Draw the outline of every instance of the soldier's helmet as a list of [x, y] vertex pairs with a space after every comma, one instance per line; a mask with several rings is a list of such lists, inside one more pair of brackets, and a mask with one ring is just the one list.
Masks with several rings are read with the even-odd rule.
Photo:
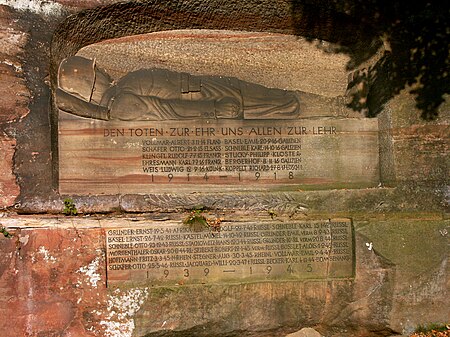
[[106, 72], [96, 66], [95, 60], [85, 58], [78, 56], [73, 56], [63, 60], [59, 66], [58, 77], [58, 87], [63, 90], [88, 102], [100, 103], [102, 96], [107, 87], [111, 86], [112, 80]]

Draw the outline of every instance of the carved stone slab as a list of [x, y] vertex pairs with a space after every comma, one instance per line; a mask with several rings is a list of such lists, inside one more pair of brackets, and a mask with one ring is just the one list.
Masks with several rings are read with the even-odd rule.
[[378, 124], [376, 119], [333, 119], [259, 120], [221, 120], [211, 119], [180, 121], [106, 121], [83, 118], [60, 112], [59, 127], [59, 186], [61, 194], [106, 194], [149, 193], [157, 191], [167, 191], [267, 189], [296, 189], [308, 186], [315, 188], [338, 187], [362, 187], [375, 186], [379, 183], [378, 138]]
[[109, 283], [129, 281], [136, 282], [148, 282], [154, 284], [214, 283], [240, 281], [350, 278], [354, 273], [354, 250], [352, 225], [350, 219], [335, 219], [331, 220], [300, 222], [254, 222], [224, 223], [219, 232], [207, 230], [203, 231], [193, 231], [183, 224], [159, 224], [153, 223], [143, 226], [126, 228], [106, 229], [107, 278]]

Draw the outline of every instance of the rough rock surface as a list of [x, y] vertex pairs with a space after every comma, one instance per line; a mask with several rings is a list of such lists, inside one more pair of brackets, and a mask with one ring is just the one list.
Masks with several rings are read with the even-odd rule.
[[287, 337], [322, 337], [322, 335], [318, 332], [312, 328], [304, 328], [300, 330], [294, 333], [292, 333], [285, 336]]
[[0, 51], [0, 98], [0, 124], [10, 123], [26, 116], [29, 112], [28, 105], [30, 97], [30, 93], [26, 85], [24, 78], [24, 70], [22, 64], [22, 60], [25, 46], [29, 37], [28, 33], [23, 31], [17, 19], [13, 20], [13, 12], [6, 7], [0, 6], [0, 43], [2, 47]]
[[14, 202], [20, 191], [18, 185], [16, 184], [15, 177], [12, 172], [13, 162], [13, 157], [16, 144], [15, 140], [4, 136], [0, 135], [0, 209], [13, 205]]
[[[61, 213], [65, 196], [57, 194], [57, 129], [51, 90], [59, 61], [87, 45], [109, 39], [173, 29], [233, 29], [294, 34], [351, 45], [364, 41], [362, 49], [378, 49], [380, 45], [366, 38], [350, 19], [324, 11], [320, 24], [313, 25], [301, 15], [292, 15], [292, 1], [251, 0], [246, 2], [213, 0], [203, 1], [142, 1], [129, 3], [112, 0], [84, 1], [74, 0], [30, 1], [2, 0], [0, 11], [0, 226], [15, 235], [9, 239], [0, 234], [0, 335], [5, 337], [82, 336], [283, 336], [310, 325], [327, 336], [385, 336], [411, 332], [420, 324], [448, 319], [448, 209], [449, 101], [442, 105], [440, 119], [430, 123], [420, 120], [411, 97], [404, 92], [394, 98], [380, 117], [383, 187], [355, 190], [298, 191], [278, 193], [211, 194], [207, 193], [72, 197], [83, 215], [106, 213], [118, 216], [107, 219], [84, 216], [48, 220], [48, 213]], [[322, 219], [337, 216], [353, 217], [356, 234], [356, 274], [354, 279], [322, 282], [263, 282], [251, 284], [150, 287], [106, 287], [105, 245], [104, 228], [108, 226], [126, 226], [137, 221], [162, 221], [166, 219], [182, 219], [185, 211], [199, 205], [232, 219], [267, 217], [268, 209], [275, 209], [280, 219]], [[18, 219], [15, 212], [34, 214]], [[133, 213], [125, 220], [122, 213]], [[140, 220], [140, 212], [147, 212]]]
[[13, 20], [14, 16], [13, 12], [7, 7], [0, 6], [0, 45], [2, 45], [0, 52], [0, 160], [0, 209], [5, 207], [12, 206], [20, 191], [13, 172], [14, 168], [13, 159], [17, 143], [16, 138], [19, 131], [15, 127], [15, 122], [22, 120], [29, 112], [28, 105], [30, 98], [30, 94], [24, 79], [24, 72], [21, 59], [23, 55], [23, 50], [28, 38], [28, 34], [22, 31], [17, 19]]
[[0, 269], [0, 282], [2, 291], [1, 302], [1, 312], [3, 317], [8, 317], [8, 320], [2, 320], [0, 327], [3, 336], [89, 336], [90, 320], [94, 308], [105, 307], [105, 278], [104, 271], [98, 267], [102, 259], [100, 238], [99, 231], [84, 231], [39, 229], [41, 230], [24, 229], [16, 231], [11, 239], [2, 238], [0, 248], [3, 256]]

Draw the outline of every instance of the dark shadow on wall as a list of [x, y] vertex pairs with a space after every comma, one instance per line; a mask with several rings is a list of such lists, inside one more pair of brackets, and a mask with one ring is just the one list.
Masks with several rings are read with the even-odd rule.
[[387, 102], [406, 87], [411, 87], [410, 92], [415, 96], [417, 108], [421, 111], [423, 120], [434, 120], [438, 115], [438, 108], [444, 101], [444, 95], [450, 93], [449, 73], [450, 13], [449, 5], [435, 1], [430, 1], [350, 0], [337, 1], [331, 0], [292, 0], [292, 14], [295, 19], [295, 33], [312, 38], [320, 36], [317, 32], [322, 30], [322, 35], [329, 35], [328, 41], [338, 44], [338, 48], [332, 51], [350, 55], [349, 70], [357, 69], [367, 60], [376, 54], [378, 49], [377, 38], [382, 38], [387, 49], [377, 63], [361, 71], [356, 71], [353, 75], [349, 86], [351, 93], [350, 107], [356, 110], [365, 112], [367, 116], [372, 117], [380, 113]]

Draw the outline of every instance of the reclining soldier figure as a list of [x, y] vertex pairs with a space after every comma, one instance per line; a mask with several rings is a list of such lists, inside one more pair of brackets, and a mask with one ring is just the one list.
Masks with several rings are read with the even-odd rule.
[[305, 108], [304, 101], [323, 101], [320, 96], [299, 92], [266, 87], [256, 84], [243, 81], [233, 77], [209, 76], [193, 76], [187, 73], [176, 72], [164, 69], [142, 69], [128, 73], [116, 82], [93, 60], [78, 56], [73, 56], [61, 61], [58, 73], [58, 87], [56, 93], [56, 105], [63, 111], [82, 117], [104, 120], [117, 120], [130, 121], [153, 120], [212, 119], [294, 119], [319, 115], [326, 116], [334, 115], [326, 101], [319, 106], [328, 106], [326, 110]]

